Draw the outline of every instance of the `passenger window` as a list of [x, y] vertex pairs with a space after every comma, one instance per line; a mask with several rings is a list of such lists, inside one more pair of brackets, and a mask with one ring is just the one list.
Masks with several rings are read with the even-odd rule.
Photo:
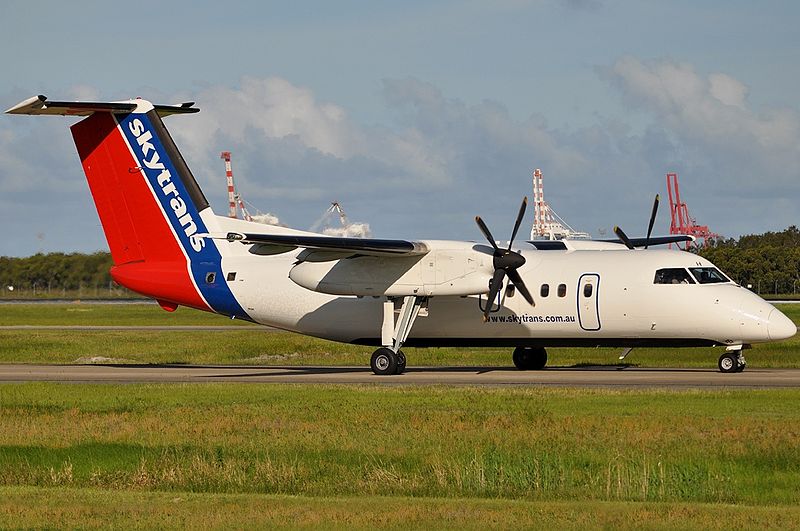
[[542, 284], [540, 289], [540, 293], [541, 297], [547, 297], [549, 294], [549, 285], [547, 284]]
[[566, 284], [559, 284], [558, 289], [558, 297], [564, 297], [566, 296], [567, 288]]
[[584, 297], [589, 298], [587, 297], [591, 297], [593, 290], [593, 285], [591, 284], [587, 284], [584, 286], [583, 293]]
[[708, 267], [700, 267], [698, 268], [690, 268], [691, 273], [700, 284], [721, 283], [727, 282], [730, 280], [716, 268]]
[[660, 269], [656, 271], [654, 279], [654, 284], [695, 284], [695, 282], [686, 270], [682, 268], [666, 268], [664, 269]]

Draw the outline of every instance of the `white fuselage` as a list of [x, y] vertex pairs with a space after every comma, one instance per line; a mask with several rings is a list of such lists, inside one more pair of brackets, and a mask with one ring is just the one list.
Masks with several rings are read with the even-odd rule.
[[[752, 292], [731, 282], [712, 284], [654, 284], [654, 274], [660, 268], [714, 267], [708, 260], [689, 252], [665, 250], [629, 250], [620, 245], [588, 241], [568, 250], [539, 250], [525, 241], [514, 247], [526, 258], [526, 264], [518, 270], [535, 299], [535, 307], [528, 304], [520, 294], [502, 290], [499, 307], [496, 301], [486, 323], [481, 319], [487, 298], [483, 295], [454, 296], [447, 293], [448, 284], [485, 286], [491, 275], [491, 255], [484, 260], [472, 253], [473, 265], [456, 264], [463, 249], [482, 245], [477, 243], [436, 241], [429, 244], [436, 252], [418, 259], [419, 274], [407, 282], [421, 281], [422, 295], [429, 297], [427, 309], [416, 321], [406, 344], [410, 345], [538, 345], [681, 346], [717, 344], [735, 346], [790, 337], [797, 330], [788, 318]], [[300, 250], [268, 256], [252, 254], [249, 247], [238, 242], [216, 241], [223, 255], [223, 271], [237, 273], [229, 286], [250, 317], [258, 323], [332, 340], [380, 345], [384, 301], [389, 293], [372, 296], [334, 295], [310, 290], [290, 278]], [[368, 262], [369, 266], [361, 268], [354, 262], [355, 270], [380, 271], [380, 257], [355, 257], [348, 260]], [[222, 230], [247, 229], [241, 221], [218, 217]], [[312, 265], [330, 270], [338, 260]], [[407, 278], [389, 271], [388, 278], [398, 279]], [[293, 230], [270, 227], [290, 234]], [[371, 280], [355, 277], [363, 283]]]

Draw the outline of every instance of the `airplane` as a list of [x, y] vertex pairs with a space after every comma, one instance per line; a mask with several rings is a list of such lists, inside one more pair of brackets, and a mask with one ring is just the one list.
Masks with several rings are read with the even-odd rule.
[[155, 105], [144, 99], [110, 102], [51, 101], [39, 94], [6, 110], [10, 114], [83, 116], [70, 127], [114, 263], [109, 273], [118, 284], [153, 299], [167, 312], [185, 306], [319, 338], [352, 344], [376, 346], [369, 364], [376, 375], [400, 375], [407, 369], [403, 346], [513, 347], [512, 362], [521, 371], [545, 368], [548, 346], [623, 347], [622, 360], [633, 347], [725, 346], [717, 364], [721, 373], [741, 372], [747, 365], [742, 352], [755, 343], [785, 340], [798, 331], [791, 319], [750, 291], [737, 284], [706, 259], [691, 253], [648, 247], [690, 239], [685, 236], [650, 237], [659, 201], [656, 195], [646, 238], [630, 238], [616, 227], [617, 240], [514, 241], [528, 203], [523, 199], [509, 241], [499, 243], [479, 216], [475, 221], [489, 244], [473, 241], [366, 239], [327, 236], [285, 227], [271, 226], [215, 215], [163, 122], [165, 116], [199, 112], [192, 102], [175, 105]]

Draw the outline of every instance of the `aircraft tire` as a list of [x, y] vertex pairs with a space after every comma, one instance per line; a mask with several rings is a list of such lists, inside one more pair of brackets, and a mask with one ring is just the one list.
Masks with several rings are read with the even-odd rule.
[[398, 362], [396, 372], [397, 375], [404, 373], [406, 369], [406, 356], [402, 351], [398, 351], [397, 354]]
[[512, 358], [515, 366], [520, 370], [540, 370], [544, 368], [547, 362], [547, 353], [545, 349], [541, 347], [517, 347], [514, 351]]
[[373, 352], [370, 363], [371, 368], [374, 374], [381, 376], [398, 374], [398, 356], [395, 352], [388, 348], [382, 347]]
[[740, 365], [738, 361], [738, 353], [732, 352], [725, 352], [719, 357], [718, 364], [719, 371], [723, 373], [729, 373], [740, 372], [739, 367]]

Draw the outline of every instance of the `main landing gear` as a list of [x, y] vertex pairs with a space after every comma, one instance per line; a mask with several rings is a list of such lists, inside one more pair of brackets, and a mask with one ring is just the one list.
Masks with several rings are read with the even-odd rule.
[[540, 370], [544, 368], [547, 362], [547, 353], [544, 347], [517, 347], [513, 353], [513, 361], [515, 366], [520, 370]]
[[391, 348], [385, 347], [381, 347], [372, 354], [370, 365], [373, 371], [377, 375], [386, 375], [401, 374], [405, 371], [406, 365], [406, 357], [402, 351], [394, 352]]
[[721, 355], [718, 361], [718, 367], [720, 372], [725, 373], [733, 373], [742, 372], [746, 366], [746, 362], [743, 353], [741, 349], [727, 351]]
[[387, 375], [402, 374], [406, 368], [406, 357], [400, 349], [405, 342], [416, 318], [427, 303], [427, 297], [405, 296], [403, 301], [396, 324], [394, 319], [395, 309], [395, 303], [393, 298], [384, 302], [383, 307], [382, 346], [372, 354], [370, 365], [375, 375]]

